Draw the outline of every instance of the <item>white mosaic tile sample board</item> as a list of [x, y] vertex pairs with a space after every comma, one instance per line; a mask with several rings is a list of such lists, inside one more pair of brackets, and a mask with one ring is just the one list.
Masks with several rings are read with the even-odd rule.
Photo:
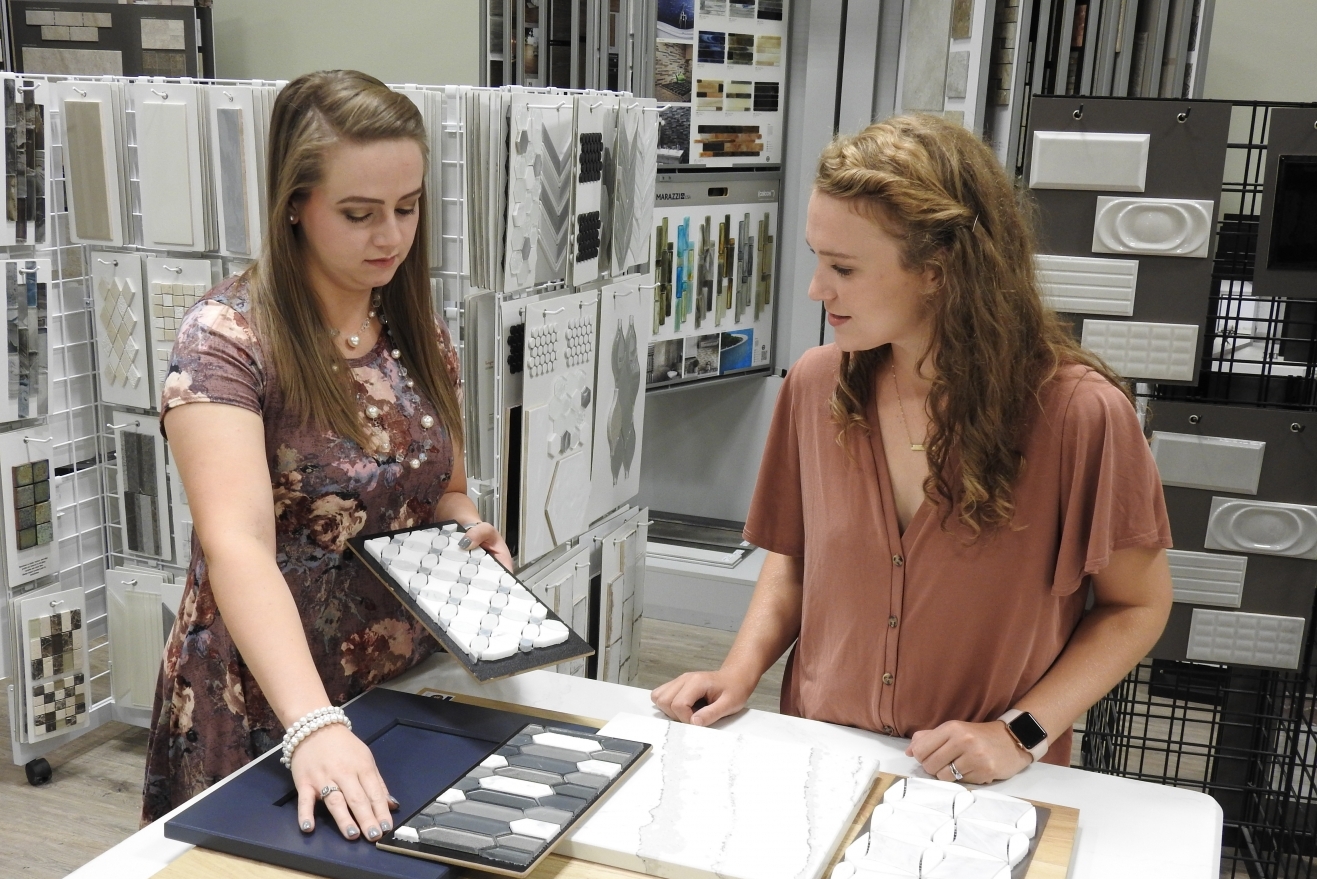
[[150, 318], [152, 361], [156, 393], [149, 408], [157, 408], [169, 367], [169, 358], [180, 327], [187, 310], [212, 288], [213, 266], [210, 260], [149, 257], [145, 261], [147, 292], [146, 301]]
[[[583, 542], [550, 565], [525, 580], [526, 588], [575, 631], [584, 632], [589, 629], [590, 593], [590, 545]], [[572, 660], [556, 667], [557, 672], [577, 677], [586, 677], [586, 658]]]
[[563, 842], [559, 854], [671, 879], [819, 879], [871, 787], [879, 767], [876, 758], [836, 753], [802, 744], [790, 744], [622, 713], [601, 729], [599, 734], [652, 744], [653, 752], [628, 780]]
[[92, 251], [90, 255], [97, 347], [100, 370], [98, 375], [102, 402], [142, 409], [155, 409], [142, 270], [142, 255], [135, 253]]

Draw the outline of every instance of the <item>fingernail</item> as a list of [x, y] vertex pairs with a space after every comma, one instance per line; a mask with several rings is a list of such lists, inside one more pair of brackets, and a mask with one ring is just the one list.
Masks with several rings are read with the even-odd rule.
[[380, 837], [381, 833], [379, 827], [372, 827], [367, 830], [366, 835], [369, 840], [374, 840]]
[[359, 835], [359, 831], [357, 827], [353, 826], [349, 826], [345, 833], [348, 838], [355, 838]]
[[464, 549], [469, 549], [471, 545], [471, 541], [469, 537], [464, 537], [459, 540], [458, 544], [459, 548]]
[[312, 827], [312, 822], [309, 820], [304, 820], [301, 824], [301, 829], [304, 831], [310, 831]]
[[390, 821], [385, 821], [381, 823], [380, 828], [381, 832], [387, 833], [392, 830], [392, 825]]
[[388, 798], [390, 804], [395, 807], [399, 807], [400, 803], [397, 799], [390, 795]]

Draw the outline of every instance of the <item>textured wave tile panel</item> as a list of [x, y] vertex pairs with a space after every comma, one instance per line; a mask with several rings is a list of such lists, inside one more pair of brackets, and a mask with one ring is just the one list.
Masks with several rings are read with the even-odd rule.
[[1151, 135], [1126, 133], [1037, 131], [1034, 135], [1030, 172], [1030, 187], [1039, 189], [1091, 190], [1144, 192]]
[[1204, 547], [1214, 549], [1317, 560], [1317, 506], [1213, 497]]
[[1193, 610], [1186, 658], [1191, 660], [1256, 665], [1295, 670], [1298, 666], [1303, 646], [1304, 618], [1199, 609]]
[[1247, 567], [1247, 557], [1241, 556], [1179, 550], [1166, 550], [1173, 583], [1174, 601], [1182, 603], [1236, 608], [1240, 608]]
[[1046, 255], [1038, 255], [1037, 260], [1038, 278], [1045, 303], [1058, 312], [1123, 316], [1133, 315], [1138, 269], [1138, 260]]
[[653, 752], [628, 781], [572, 832], [557, 851], [565, 855], [669, 879], [819, 879], [868, 792], [878, 769], [876, 758], [833, 752], [799, 743], [783, 743], [622, 713], [600, 730], [600, 734], [652, 744]]
[[1085, 320], [1083, 326], [1082, 345], [1104, 358], [1115, 371], [1124, 377], [1171, 381], [1188, 381], [1193, 378], [1198, 327], [1192, 324], [1172, 324], [1124, 321]]
[[1164, 485], [1253, 495], [1257, 494], [1266, 442], [1153, 431], [1151, 448]]
[[1209, 256], [1213, 210], [1213, 202], [1208, 200], [1128, 198], [1103, 196], [1098, 198], [1092, 245], [1095, 253], [1129, 253], [1145, 255], [1202, 258]]

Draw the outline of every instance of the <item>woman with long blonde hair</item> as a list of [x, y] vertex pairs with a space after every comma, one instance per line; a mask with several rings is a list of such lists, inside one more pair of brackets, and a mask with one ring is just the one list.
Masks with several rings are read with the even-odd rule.
[[805, 353], [782, 384], [744, 536], [770, 552], [737, 640], [719, 671], [686, 674], [654, 690], [654, 703], [676, 719], [705, 725], [742, 708], [762, 675], [794, 643], [782, 692], [782, 711], [912, 739], [907, 752], [940, 779], [984, 783], [1009, 777], [1038, 759], [1069, 765], [1072, 723], [1142, 659], [1164, 628], [1172, 597], [1165, 551], [1171, 544], [1161, 485], [1126, 386], [1101, 360], [1083, 349], [1041, 299], [1034, 269], [1035, 241], [1026, 205], [986, 145], [960, 126], [925, 115], [893, 118], [831, 143], [820, 158], [805, 234], [818, 259], [808, 295], [825, 307], [836, 342]]
[[468, 526], [464, 546], [482, 546], [510, 565], [505, 543], [466, 497], [458, 360], [443, 324], [433, 312], [426, 249], [426, 129], [414, 104], [373, 78], [352, 70], [308, 74], [289, 83], [276, 99], [270, 124], [267, 233], [260, 258], [245, 273], [225, 281], [189, 310], [179, 331], [162, 397], [162, 420], [189, 499], [195, 529], [184, 599], [166, 646], [148, 748], [142, 820], [155, 819], [290, 736], [299, 827], [313, 833], [315, 803], [320, 799], [348, 839], [377, 840], [392, 827], [391, 798], [366, 745], [352, 734], [336, 706], [411, 667], [438, 648], [426, 631], [345, 547], [353, 535], [454, 520]]

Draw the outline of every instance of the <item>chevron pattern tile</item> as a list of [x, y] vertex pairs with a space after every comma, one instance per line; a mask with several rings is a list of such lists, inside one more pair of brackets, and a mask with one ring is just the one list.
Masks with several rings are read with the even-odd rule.
[[617, 177], [614, 187], [615, 196], [612, 264], [615, 272], [648, 262], [648, 228], [654, 202], [655, 167], [658, 136], [658, 125], [654, 112], [654, 101], [646, 99], [623, 101], [619, 110], [617, 152]]
[[538, 224], [538, 253], [536, 265], [536, 284], [566, 279], [567, 270], [568, 244], [571, 216], [573, 130], [571, 104], [564, 102], [562, 107], [533, 108], [532, 112], [540, 118], [540, 191]]

